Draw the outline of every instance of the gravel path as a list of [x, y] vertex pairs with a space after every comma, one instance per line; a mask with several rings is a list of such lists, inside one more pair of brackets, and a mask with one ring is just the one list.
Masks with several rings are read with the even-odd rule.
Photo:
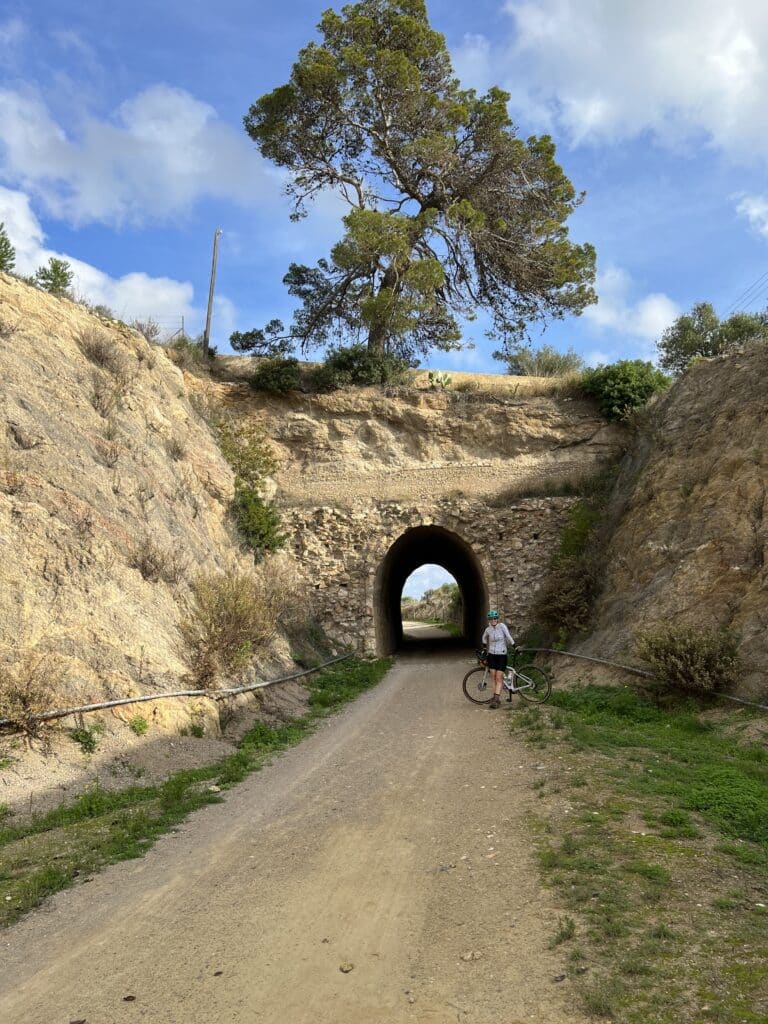
[[6, 1024], [119, 1024], [136, 1021], [171, 1024], [400, 1024], [406, 1022], [478, 1024], [582, 1024], [583, 1018], [569, 1008], [569, 983], [553, 980], [564, 973], [563, 955], [547, 948], [558, 915], [548, 892], [540, 887], [530, 841], [529, 818], [538, 808], [531, 786], [539, 762], [506, 729], [507, 712], [472, 707], [459, 690], [467, 657], [416, 654], [403, 657], [380, 685], [226, 796], [226, 802], [197, 811], [179, 831], [164, 838], [144, 859], [113, 866], [86, 884], [59, 895], [1, 938], [0, 1019]]

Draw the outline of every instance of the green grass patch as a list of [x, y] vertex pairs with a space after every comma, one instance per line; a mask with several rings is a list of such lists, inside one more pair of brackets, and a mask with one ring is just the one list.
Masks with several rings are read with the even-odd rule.
[[[628, 688], [588, 687], [554, 693], [550, 704], [521, 712], [509, 724], [537, 749], [547, 749], [550, 768], [539, 813], [546, 816], [537, 829], [542, 874], [573, 921], [579, 944], [563, 957], [583, 1012], [621, 1024], [737, 1024], [768, 1020], [768, 911], [760, 904], [768, 904], [768, 756], [766, 748], [740, 740], [739, 710], [714, 723], [691, 701], [663, 708]], [[548, 803], [546, 793], [560, 795]]]
[[177, 772], [160, 785], [140, 786], [113, 792], [94, 786], [76, 800], [19, 825], [12, 825], [0, 814], [0, 926], [8, 926], [53, 893], [88, 878], [107, 864], [142, 856], [159, 837], [180, 823], [194, 810], [222, 799], [218, 791], [231, 787], [267, 763], [272, 756], [297, 743], [314, 730], [320, 720], [377, 683], [390, 667], [390, 659], [364, 661], [353, 659], [318, 673], [306, 685], [310, 693], [310, 710], [300, 718], [274, 726], [258, 721], [243, 737], [236, 752], [219, 761], [200, 768]]

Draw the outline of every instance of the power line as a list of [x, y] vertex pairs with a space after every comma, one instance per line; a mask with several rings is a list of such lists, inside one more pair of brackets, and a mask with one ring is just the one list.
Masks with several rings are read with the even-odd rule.
[[[768, 271], [766, 271], [749, 286], [731, 305], [724, 313], [725, 318], [734, 311], [741, 304], [747, 303], [746, 308], [754, 302], [760, 295], [760, 290], [768, 285]], [[756, 295], [751, 294], [757, 289]]]

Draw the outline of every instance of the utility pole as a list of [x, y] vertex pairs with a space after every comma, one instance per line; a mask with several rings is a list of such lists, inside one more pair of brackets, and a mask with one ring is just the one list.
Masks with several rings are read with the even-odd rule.
[[203, 355], [207, 358], [209, 354], [211, 323], [216, 272], [218, 252], [218, 242], [223, 230], [217, 228], [214, 234], [212, 262], [208, 302], [206, 324], [203, 339]]

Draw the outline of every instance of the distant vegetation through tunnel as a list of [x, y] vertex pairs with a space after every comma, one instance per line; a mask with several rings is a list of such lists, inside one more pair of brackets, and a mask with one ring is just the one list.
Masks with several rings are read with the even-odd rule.
[[419, 526], [408, 530], [391, 545], [376, 574], [374, 600], [377, 651], [381, 654], [391, 654], [403, 646], [405, 638], [403, 628], [403, 592], [406, 582], [415, 570], [426, 565], [440, 566], [454, 580], [458, 590], [458, 614], [455, 620], [459, 631], [469, 644], [479, 641], [488, 605], [488, 592], [480, 562], [471, 546], [457, 534], [439, 526]]

